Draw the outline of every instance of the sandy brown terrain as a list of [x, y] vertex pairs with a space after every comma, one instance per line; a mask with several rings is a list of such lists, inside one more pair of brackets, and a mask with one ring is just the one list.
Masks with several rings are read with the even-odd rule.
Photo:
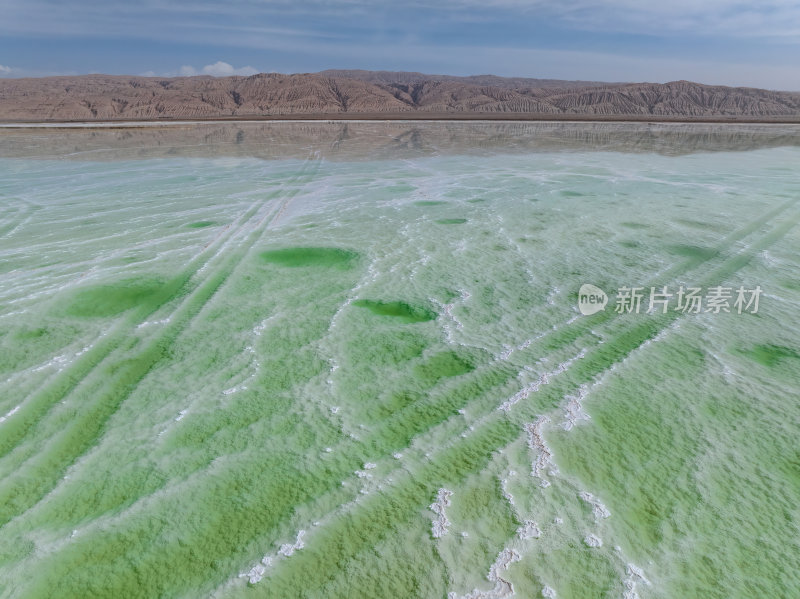
[[555, 79], [542, 79], [518, 77], [503, 77], [492, 75], [459, 76], [439, 75], [433, 75], [416, 72], [352, 70], [334, 70], [321, 71], [317, 74], [329, 77], [339, 77], [359, 80], [376, 84], [417, 84], [429, 81], [443, 81], [482, 86], [489, 86], [510, 89], [550, 88], [571, 89], [609, 86], [607, 82], [559, 80]]
[[463, 78], [405, 73], [356, 71], [337, 71], [314, 74], [260, 74], [248, 77], [201, 77], [169, 78], [95, 75], [22, 79], [0, 79], [0, 121], [83, 121], [106, 120], [249, 118], [267, 117], [450, 118], [570, 119], [593, 118], [648, 120], [749, 120], [790, 122], [800, 118], [800, 93], [704, 85], [690, 82], [611, 84], [481, 76]]

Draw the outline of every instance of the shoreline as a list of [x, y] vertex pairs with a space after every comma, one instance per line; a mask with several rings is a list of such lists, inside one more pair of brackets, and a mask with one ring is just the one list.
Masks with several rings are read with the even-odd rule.
[[500, 122], [517, 123], [521, 122], [586, 123], [678, 124], [705, 124], [800, 125], [800, 116], [777, 116], [773, 118], [732, 116], [706, 116], [700, 117], [678, 116], [630, 115], [562, 115], [531, 113], [326, 113], [312, 114], [196, 117], [188, 119], [175, 118], [100, 120], [18, 120], [0, 121], [0, 129], [57, 128], [124, 128], [189, 125], [221, 123], [307, 122]]

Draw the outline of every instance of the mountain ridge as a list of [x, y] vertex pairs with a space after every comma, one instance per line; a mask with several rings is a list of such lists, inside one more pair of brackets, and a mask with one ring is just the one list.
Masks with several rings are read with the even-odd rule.
[[686, 81], [663, 83], [611, 83], [499, 77], [491, 75], [460, 77], [384, 71], [324, 71], [320, 73], [293, 74], [261, 73], [250, 76], [215, 77], [205, 76], [168, 78], [113, 75], [91, 75], [19, 79], [0, 79], [0, 121], [79, 121], [208, 118], [232, 118], [307, 115], [409, 114], [478, 115], [526, 114], [559, 117], [734, 117], [767, 118], [800, 116], [800, 93], [741, 87], [714, 86]]

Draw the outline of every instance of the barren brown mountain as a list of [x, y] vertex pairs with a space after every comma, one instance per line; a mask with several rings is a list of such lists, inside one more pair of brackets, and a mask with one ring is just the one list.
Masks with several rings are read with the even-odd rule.
[[508, 89], [552, 88], [569, 89], [603, 86], [608, 86], [609, 82], [579, 81], [514, 77], [501, 77], [494, 75], [456, 76], [444, 75], [434, 75], [415, 72], [381, 71], [353, 70], [325, 70], [317, 74], [330, 77], [341, 77], [379, 84], [416, 84], [431, 81], [446, 81], [473, 85], [498, 87]]
[[566, 117], [571, 116], [696, 117], [747, 117], [751, 118], [800, 117], [800, 93], [778, 92], [758, 89], [710, 86], [684, 81], [661, 84], [609, 84], [479, 76], [463, 78], [405, 73], [356, 71], [337, 71], [314, 74], [260, 74], [247, 77], [215, 77], [159, 78], [98, 75], [28, 79], [0, 79], [0, 121], [77, 121], [173, 118], [177, 119], [290, 115], [419, 115], [521, 114]]

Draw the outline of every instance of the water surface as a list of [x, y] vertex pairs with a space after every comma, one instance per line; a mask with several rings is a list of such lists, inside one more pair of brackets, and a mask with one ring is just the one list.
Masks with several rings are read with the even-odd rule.
[[[800, 182], [800, 128], [790, 126], [525, 123], [394, 123], [235, 123], [93, 130], [1, 130], [0, 146], [0, 597], [539, 597], [790, 597], [799, 589], [800, 397]], [[614, 313], [618, 287], [762, 287], [758, 313]], [[607, 310], [588, 317], [577, 312], [578, 288], [590, 282], [610, 294]]]

